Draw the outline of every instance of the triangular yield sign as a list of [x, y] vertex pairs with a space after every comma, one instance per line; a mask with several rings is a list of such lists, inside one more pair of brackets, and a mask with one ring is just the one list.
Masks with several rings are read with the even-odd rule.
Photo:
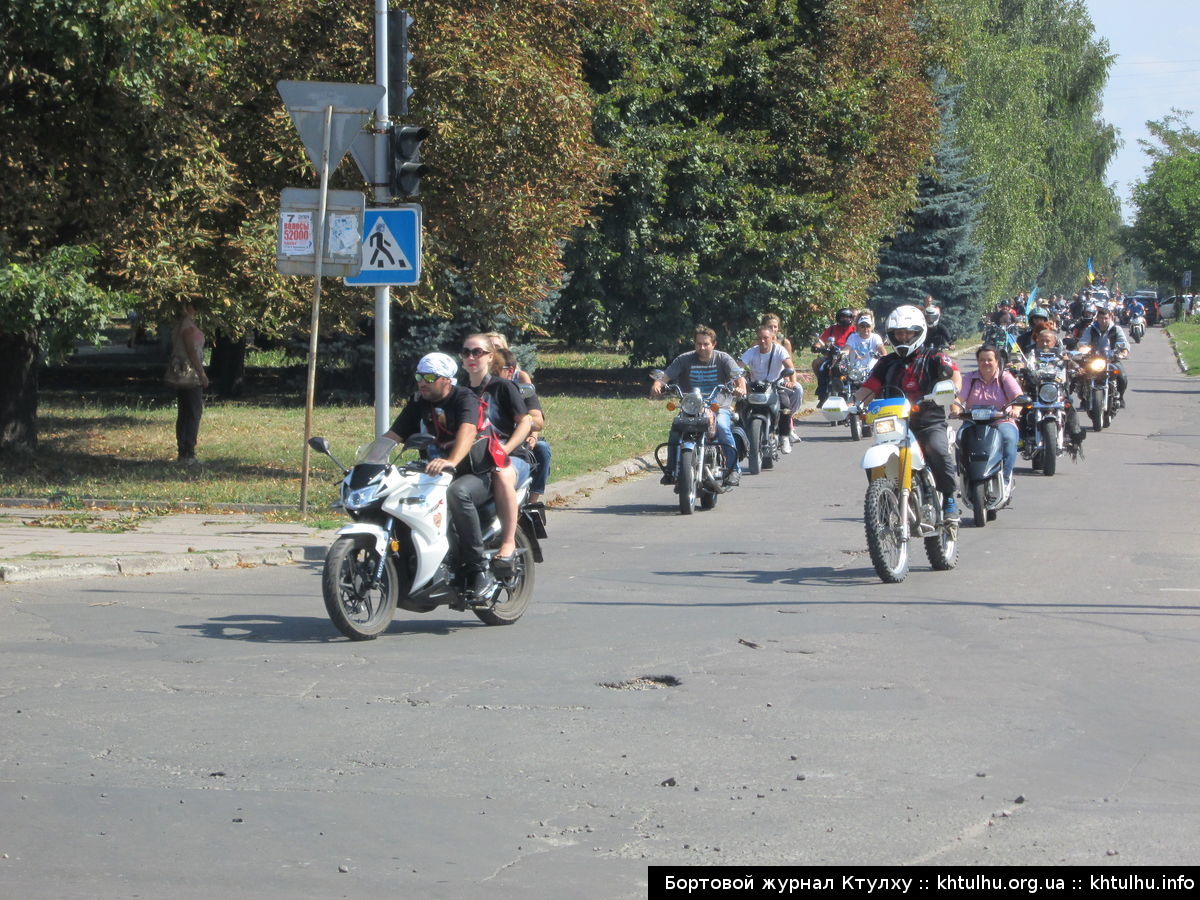
[[366, 122], [375, 111], [377, 105], [385, 90], [384, 86], [321, 82], [282, 81], [277, 82], [277, 89], [286, 106], [315, 169], [319, 171], [323, 146], [324, 119], [326, 107], [333, 106], [330, 128], [330, 170], [335, 169]]

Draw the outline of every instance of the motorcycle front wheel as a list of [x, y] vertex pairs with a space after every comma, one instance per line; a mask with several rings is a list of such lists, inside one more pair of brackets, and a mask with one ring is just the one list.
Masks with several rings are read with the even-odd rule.
[[876, 573], [884, 583], [898, 583], [904, 580], [908, 571], [908, 545], [902, 538], [902, 526], [899, 499], [895, 486], [889, 478], [879, 478], [869, 483], [864, 505], [865, 530], [869, 553]]
[[849, 418], [849, 424], [851, 440], [856, 442], [862, 439], [862, 419], [856, 414], [852, 413]]
[[517, 557], [516, 569], [510, 583], [502, 583], [500, 598], [490, 609], [473, 609], [474, 614], [486, 624], [496, 626], [513, 624], [521, 618], [532, 599], [535, 575], [532, 545], [527, 535], [519, 527], [516, 533]]
[[680, 449], [679, 454], [677, 487], [680, 513], [684, 515], [690, 515], [694, 512], [699, 488], [699, 476], [696, 453], [694, 449]]
[[1103, 399], [1099, 390], [1093, 390], [1090, 396], [1088, 412], [1090, 420], [1092, 424], [1094, 432], [1101, 432], [1103, 425]]
[[973, 511], [974, 526], [978, 528], [986, 527], [987, 517], [985, 482], [975, 482], [970, 485], [971, 503]]
[[386, 560], [380, 581], [372, 587], [372, 581], [379, 559], [373, 539], [366, 535], [347, 535], [337, 539], [327, 552], [322, 581], [325, 606], [330, 619], [341, 633], [352, 640], [371, 640], [387, 629], [397, 608], [399, 588], [395, 562], [390, 557]]
[[762, 467], [762, 461], [765, 450], [765, 426], [763, 420], [759, 418], [751, 418], [747, 433], [748, 445], [747, 468], [748, 473], [754, 475], [759, 474]]
[[1047, 419], [1041, 423], [1043, 443], [1042, 471], [1045, 476], [1053, 476], [1056, 471], [1056, 466], [1059, 444], [1058, 422], [1052, 419]]

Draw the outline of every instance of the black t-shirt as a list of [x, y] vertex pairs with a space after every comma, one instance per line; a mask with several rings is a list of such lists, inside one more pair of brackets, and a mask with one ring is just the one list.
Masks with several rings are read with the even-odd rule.
[[499, 439], [503, 442], [509, 440], [516, 428], [516, 423], [528, 414], [528, 409], [517, 385], [513, 382], [493, 376], [489, 376], [477, 387], [473, 386], [469, 389], [482, 401], [486, 402], [486, 415]]
[[460, 426], [465, 423], [476, 425], [478, 421], [479, 398], [469, 388], [455, 385], [444, 399], [434, 402], [426, 401], [418, 395], [413, 396], [389, 429], [404, 439], [422, 430], [434, 436], [436, 444], [444, 450], [448, 450], [453, 444]]
[[929, 328], [927, 339], [927, 345], [934, 349], [946, 349], [952, 342], [951, 336], [946, 326], [940, 322]]

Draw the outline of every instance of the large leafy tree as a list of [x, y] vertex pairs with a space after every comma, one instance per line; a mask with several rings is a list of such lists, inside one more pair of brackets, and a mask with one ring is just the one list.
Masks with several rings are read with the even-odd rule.
[[916, 206], [901, 229], [880, 249], [879, 281], [870, 290], [872, 307], [882, 316], [901, 303], [923, 305], [925, 296], [932, 295], [942, 308], [947, 326], [955, 336], [970, 331], [979, 313], [984, 294], [982, 248], [975, 237], [977, 219], [981, 211], [982, 178], [966, 176], [967, 153], [954, 142], [957, 122], [953, 106], [961, 90], [947, 85], [941, 71], [935, 75], [941, 113], [939, 141], [930, 166], [919, 178]]
[[970, 155], [969, 174], [984, 176], [988, 185], [979, 227], [990, 300], [1027, 287], [1044, 271], [1046, 283], [1069, 287], [1082, 277], [1087, 256], [1105, 260], [1115, 252], [1113, 222], [1117, 207], [1116, 195], [1104, 180], [1105, 167], [1119, 144], [1114, 129], [1100, 118], [1102, 92], [1113, 58], [1105, 41], [1096, 36], [1085, 5], [1081, 0], [929, 0], [944, 24], [953, 30], [960, 50], [952, 78], [963, 85], [958, 138]]
[[[185, 296], [206, 309], [210, 330], [236, 337], [250, 327], [271, 333], [301, 323], [308, 290], [303, 279], [281, 277], [273, 271], [277, 193], [287, 185], [315, 185], [313, 173], [273, 86], [279, 78], [364, 82], [374, 78], [371, 5], [357, 0], [199, 0], [184, 4], [138, 0], [109, 4], [31, 0], [0, 11], [0, 58], [9, 77], [0, 85], [0, 123], [7, 137], [0, 160], [0, 257], [36, 265], [56, 246], [98, 246], [97, 279], [107, 285], [132, 289], [151, 316]], [[464, 281], [480, 305], [520, 319], [560, 278], [559, 245], [603, 190], [609, 157], [590, 138], [590, 95], [581, 76], [580, 39], [585, 31], [611, 21], [638, 24], [640, 0], [581, 0], [567, 9], [549, 0], [464, 5], [453, 0], [415, 0], [413, 119], [434, 129], [425, 154], [437, 173], [425, 184], [427, 281], [404, 296], [409, 305], [451, 314]], [[330, 283], [325, 308], [336, 317], [356, 318], [368, 304], [362, 292]], [[334, 187], [363, 187], [348, 160], [335, 175]], [[31, 425], [21, 429], [20, 444], [36, 440]], [[18, 325], [0, 317], [0, 336]]]
[[1145, 179], [1135, 186], [1132, 195], [1137, 217], [1128, 232], [1129, 249], [1141, 260], [1150, 278], [1168, 284], [1178, 284], [1183, 271], [1200, 268], [1200, 133], [1190, 127], [1183, 113], [1176, 113], [1161, 120], [1146, 123], [1155, 142], [1142, 142], [1151, 159]]
[[654, 4], [655, 28], [639, 33], [606, 31], [598, 37], [589, 58], [588, 76], [599, 97], [594, 126], [598, 140], [621, 158], [612, 196], [599, 208], [597, 222], [581, 230], [566, 255], [572, 278], [563, 292], [557, 322], [572, 337], [600, 334], [627, 342], [636, 360], [668, 356], [696, 322], [709, 323], [727, 339], [773, 308], [791, 317], [793, 330], [806, 328], [820, 311], [861, 293], [872, 279], [877, 242], [911, 200], [914, 177], [929, 148], [937, 113], [922, 72], [926, 54], [912, 23], [913, 5], [903, 0], [803, 0], [799, 3], [663, 0]]

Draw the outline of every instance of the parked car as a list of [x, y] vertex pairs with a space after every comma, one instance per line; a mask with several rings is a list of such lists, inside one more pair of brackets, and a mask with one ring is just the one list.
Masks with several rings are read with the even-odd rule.
[[1189, 294], [1172, 296], [1161, 302], [1159, 306], [1159, 313], [1162, 318], [1167, 319], [1175, 319], [1177, 306], [1182, 301], [1185, 313], [1190, 315], [1193, 310], [1193, 295]]

